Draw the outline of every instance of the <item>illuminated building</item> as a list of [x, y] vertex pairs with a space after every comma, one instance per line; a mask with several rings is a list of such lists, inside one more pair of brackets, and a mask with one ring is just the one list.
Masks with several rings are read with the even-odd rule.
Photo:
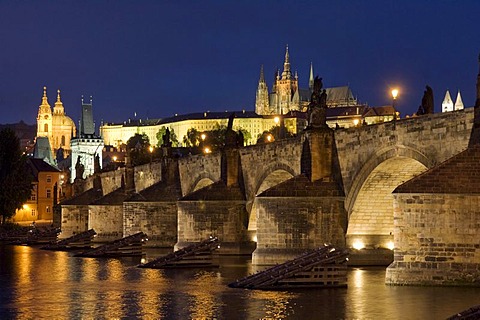
[[454, 104], [449, 92], [447, 89], [444, 99], [442, 103], [442, 112], [448, 112], [460, 110], [463, 110], [464, 108], [463, 102], [461, 96], [460, 91], [458, 91], [456, 100], [455, 104]]
[[[177, 136], [180, 146], [183, 146], [183, 140], [186, 136], [189, 129], [193, 128], [200, 132], [213, 130], [221, 126], [227, 126], [229, 117], [233, 112], [206, 112], [181, 115], [176, 115], [170, 118], [158, 119], [128, 121], [121, 124], [114, 124], [104, 123], [100, 128], [100, 133], [104, 140], [105, 144], [119, 147], [124, 144], [133, 136], [137, 133], [141, 134], [145, 133], [149, 138], [151, 144], [156, 146], [158, 141], [156, 135], [162, 127], [167, 128]], [[249, 132], [251, 136], [250, 140], [246, 141], [246, 145], [255, 144], [257, 137], [266, 131], [277, 125], [274, 116], [261, 116], [253, 112], [244, 110], [234, 112], [235, 116], [233, 124], [233, 130], [243, 129]], [[304, 122], [298, 121], [291, 115], [285, 115], [285, 122], [287, 130], [293, 133], [297, 133], [305, 127]]]
[[72, 119], [66, 115], [63, 104], [61, 101], [60, 90], [57, 91], [57, 102], [56, 100], [53, 110], [53, 114], [51, 107], [48, 102], [46, 90], [46, 87], [44, 87], [42, 102], [38, 109], [37, 122], [37, 137], [47, 137], [49, 141], [54, 158], [57, 158], [57, 153], [61, 148], [63, 151], [63, 156], [66, 157], [71, 153], [70, 143], [71, 137], [75, 136], [76, 130], [75, 124]]
[[73, 183], [76, 177], [76, 168], [77, 162], [83, 165], [84, 171], [82, 179], [94, 173], [95, 169], [95, 158], [98, 157], [100, 167], [102, 164], [102, 152], [104, 145], [103, 139], [95, 134], [95, 125], [93, 119], [93, 112], [92, 99], [89, 103], [85, 103], [82, 97], [82, 110], [79, 131], [79, 135], [71, 139], [71, 157], [70, 178], [70, 182]]
[[[280, 74], [279, 70], [276, 71], [271, 92], [268, 92], [268, 87], [265, 79], [263, 66], [261, 67], [259, 83], [257, 89], [255, 107], [255, 112], [260, 115], [266, 115], [275, 114], [280, 115], [285, 114], [291, 111], [299, 111], [306, 112], [312, 94], [314, 79], [313, 64], [310, 65], [309, 88], [300, 88], [299, 85], [297, 72], [293, 75], [291, 69], [289, 50], [287, 45], [285, 56], [283, 72]], [[329, 108], [341, 106], [356, 106], [357, 102], [348, 86], [325, 88], [327, 95], [327, 105]]]
[[33, 176], [31, 196], [23, 206], [22, 209], [16, 211], [16, 213], [13, 217], [13, 222], [25, 221], [48, 220], [53, 220], [53, 208], [59, 198], [61, 191], [60, 187], [62, 183], [61, 178], [61, 172], [56, 168], [41, 159], [29, 158], [27, 162]]

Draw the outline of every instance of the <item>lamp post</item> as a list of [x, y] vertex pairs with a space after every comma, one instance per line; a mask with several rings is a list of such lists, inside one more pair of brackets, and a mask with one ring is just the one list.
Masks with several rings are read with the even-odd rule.
[[399, 91], [398, 89], [392, 89], [391, 92], [393, 100], [392, 101], [393, 115], [393, 119], [395, 122], [396, 118], [396, 113], [395, 104]]

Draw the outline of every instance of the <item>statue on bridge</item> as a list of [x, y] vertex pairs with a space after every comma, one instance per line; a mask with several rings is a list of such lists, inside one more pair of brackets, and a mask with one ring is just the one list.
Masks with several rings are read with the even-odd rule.
[[433, 114], [434, 112], [434, 106], [433, 91], [431, 87], [427, 85], [426, 84], [426, 89], [422, 98], [422, 102], [416, 114], [419, 115], [429, 114]]
[[227, 128], [225, 134], [225, 147], [238, 147], [239, 142], [239, 138], [237, 134], [233, 129], [233, 123], [235, 115], [235, 113], [232, 113], [229, 117]]
[[313, 91], [311, 97], [311, 101], [308, 107], [307, 115], [308, 117], [308, 128], [316, 128], [327, 127], [326, 121], [327, 101], [327, 96], [325, 88], [322, 92], [323, 84], [322, 79], [317, 76], [314, 80]]
[[163, 136], [162, 137], [163, 142], [162, 143], [162, 147], [171, 147], [172, 145], [172, 143], [170, 137], [170, 132], [169, 128], [166, 128], [166, 130]]
[[83, 164], [81, 162], [81, 157], [80, 155], [77, 159], [77, 161], [75, 167], [75, 179], [83, 179], [83, 176], [85, 168]]

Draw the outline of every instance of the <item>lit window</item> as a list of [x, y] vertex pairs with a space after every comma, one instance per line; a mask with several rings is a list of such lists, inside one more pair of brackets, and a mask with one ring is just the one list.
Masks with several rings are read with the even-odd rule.
[[34, 216], [36, 215], [36, 210], [34, 209], [31, 210], [31, 215]]
[[51, 175], [47, 175], [46, 177], [46, 181], [47, 183], [51, 183], [52, 181], [52, 176]]
[[50, 206], [46, 206], [46, 213], [50, 213]]
[[51, 189], [46, 189], [46, 196], [47, 198], [51, 198]]

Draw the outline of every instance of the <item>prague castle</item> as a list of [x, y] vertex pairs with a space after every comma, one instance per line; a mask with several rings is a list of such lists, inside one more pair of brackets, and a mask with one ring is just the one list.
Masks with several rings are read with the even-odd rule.
[[63, 149], [63, 156], [66, 157], [71, 154], [70, 140], [76, 133], [76, 128], [72, 119], [66, 115], [60, 95], [60, 90], [57, 91], [57, 101], [56, 101], [52, 112], [51, 106], [49, 105], [46, 91], [47, 87], [44, 87], [42, 102], [38, 109], [37, 124], [37, 137], [47, 137], [50, 143], [50, 146], [54, 156], [56, 159], [59, 149]]
[[[299, 87], [298, 76], [296, 71], [294, 76], [291, 70], [289, 50], [287, 45], [286, 49], [283, 72], [280, 74], [279, 70], [276, 71], [274, 81], [271, 92], [269, 92], [267, 84], [265, 80], [263, 66], [261, 68], [259, 81], [256, 95], [255, 112], [260, 115], [267, 115], [274, 114], [281, 115], [286, 114], [291, 111], [298, 111], [305, 112], [310, 101], [311, 94], [313, 90], [314, 75], [312, 63], [310, 66], [309, 89], [303, 89]], [[327, 95], [327, 106], [330, 108], [340, 106], [356, 106], [357, 102], [348, 86], [341, 87], [325, 88]]]

